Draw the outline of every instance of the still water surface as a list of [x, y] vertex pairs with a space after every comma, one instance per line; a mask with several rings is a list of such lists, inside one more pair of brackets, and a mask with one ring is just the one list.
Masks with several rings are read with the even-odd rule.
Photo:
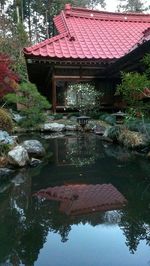
[[[79, 135], [61, 136], [54, 138], [45, 137], [40, 138], [45, 146], [47, 151], [46, 161], [38, 166], [27, 169], [23, 169], [11, 180], [0, 185], [0, 266], [14, 266], [24, 265], [29, 266], [104, 266], [146, 266], [150, 265], [150, 162], [146, 160], [140, 155], [128, 151], [118, 146], [102, 142], [98, 136], [90, 135]], [[30, 137], [34, 139], [35, 135]]]

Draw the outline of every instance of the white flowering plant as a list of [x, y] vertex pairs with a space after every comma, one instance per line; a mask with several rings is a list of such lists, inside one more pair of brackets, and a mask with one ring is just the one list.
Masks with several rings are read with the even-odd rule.
[[88, 115], [98, 110], [100, 106], [100, 99], [102, 95], [102, 93], [96, 90], [94, 86], [88, 83], [77, 83], [69, 86], [67, 93], [67, 99], [66, 97], [67, 103], [67, 105], [70, 107], [78, 109], [81, 114]]

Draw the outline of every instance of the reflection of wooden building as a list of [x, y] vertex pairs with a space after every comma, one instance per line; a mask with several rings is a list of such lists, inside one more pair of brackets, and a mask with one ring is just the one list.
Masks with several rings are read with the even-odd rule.
[[93, 185], [81, 184], [83, 185], [69, 185], [57, 187], [51, 187], [40, 191], [36, 193], [36, 196], [50, 200], [53, 200], [60, 201], [60, 211], [65, 213], [68, 215], [80, 215], [82, 214], [95, 212], [102, 211], [114, 210], [123, 208], [123, 207], [127, 202], [123, 195], [112, 185], [111, 184]]
[[67, 4], [64, 11], [54, 18], [54, 23], [58, 33], [56, 36], [46, 40], [24, 50], [30, 81], [37, 84], [39, 90], [51, 100], [54, 112], [60, 107], [66, 107], [66, 94], [69, 84], [76, 82], [87, 82], [92, 81], [97, 89], [101, 90], [104, 94], [103, 103], [109, 105], [114, 103], [114, 90], [120, 78], [120, 70], [134, 70], [143, 71], [140, 60], [144, 54], [150, 51], [150, 15], [142, 14], [129, 14], [113, 13], [89, 10], [81, 8], [74, 8]]

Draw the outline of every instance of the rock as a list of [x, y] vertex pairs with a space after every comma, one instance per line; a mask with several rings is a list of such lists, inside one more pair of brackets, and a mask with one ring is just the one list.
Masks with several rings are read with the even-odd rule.
[[0, 130], [0, 143], [4, 144], [8, 144], [13, 145], [15, 142], [13, 137], [11, 136], [5, 131]]
[[97, 125], [96, 124], [93, 128], [94, 133], [98, 135], [104, 135], [104, 133], [106, 129], [104, 126]]
[[41, 130], [44, 131], [59, 132], [66, 130], [65, 129], [65, 125], [64, 124], [54, 123], [44, 123], [46, 124], [42, 125]]
[[15, 122], [19, 123], [21, 120], [25, 118], [26, 117], [24, 117], [19, 114], [12, 113], [12, 118]]
[[43, 146], [40, 141], [36, 140], [27, 140], [23, 142], [22, 145], [27, 151], [29, 155], [33, 155], [39, 157], [41, 157], [45, 155], [45, 150]]
[[26, 149], [20, 145], [17, 146], [10, 151], [8, 153], [8, 159], [9, 163], [17, 166], [22, 167], [28, 164], [29, 160], [29, 158], [28, 153]]
[[77, 130], [77, 126], [75, 125], [66, 125], [66, 131], [76, 131]]
[[7, 168], [0, 168], [0, 179], [5, 177], [9, 177], [13, 174], [14, 174], [15, 171], [11, 169]]
[[32, 158], [30, 162], [30, 166], [33, 167], [35, 167], [42, 163], [42, 161], [38, 159], [34, 158]]

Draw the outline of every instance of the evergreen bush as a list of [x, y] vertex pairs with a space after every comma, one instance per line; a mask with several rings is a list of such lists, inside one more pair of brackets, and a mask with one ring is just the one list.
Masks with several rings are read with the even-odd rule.
[[33, 127], [37, 127], [39, 124], [44, 122], [46, 117], [45, 110], [50, 108], [51, 106], [44, 96], [42, 96], [38, 91], [35, 85], [29, 82], [25, 82], [21, 83], [17, 93], [11, 93], [6, 95], [5, 98], [6, 99], [8, 103], [15, 103], [19, 106], [21, 115], [24, 117], [20, 122], [21, 126], [26, 128]]

